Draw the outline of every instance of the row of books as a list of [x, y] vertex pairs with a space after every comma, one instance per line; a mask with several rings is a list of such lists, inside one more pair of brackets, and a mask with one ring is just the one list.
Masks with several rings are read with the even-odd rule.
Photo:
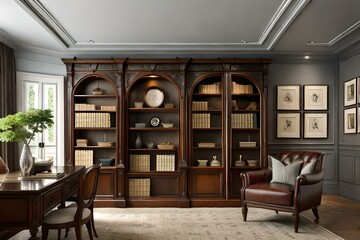
[[150, 178], [130, 178], [129, 181], [129, 196], [131, 197], [135, 197], [142, 196], [142, 197], [146, 196], [150, 196]]
[[195, 128], [210, 128], [210, 114], [208, 113], [197, 113], [192, 115], [192, 127]]
[[135, 172], [145, 172], [150, 171], [150, 155], [148, 154], [138, 154], [134, 155], [130, 155], [129, 157], [130, 163], [130, 171]]
[[88, 167], [92, 165], [93, 165], [93, 150], [75, 150], [75, 165], [79, 165], [83, 166]]
[[95, 104], [79, 103], [75, 103], [75, 111], [90, 110], [96, 110], [96, 106]]
[[165, 155], [156, 155], [156, 171], [175, 171], [175, 155], [173, 154], [169, 154]]
[[206, 101], [193, 101], [192, 104], [192, 109], [193, 111], [197, 111], [208, 110], [208, 102]]
[[231, 124], [232, 128], [257, 128], [257, 114], [255, 113], [239, 113], [235, 114], [232, 114], [231, 117]]
[[111, 127], [111, 118], [110, 113], [75, 113], [75, 127]]
[[203, 84], [199, 86], [199, 93], [212, 94], [217, 94], [221, 93], [221, 84], [220, 82], [216, 82], [212, 84]]
[[[133, 154], [129, 156], [130, 164], [130, 171], [133, 172], [146, 172], [150, 171], [150, 155], [148, 154]], [[156, 155], [156, 171], [175, 171], [175, 155], [173, 154], [167, 154], [163, 155]]]
[[[75, 111], [84, 111], [88, 110], [89, 111], [96, 110], [96, 106], [95, 104], [79, 103], [75, 103]], [[112, 106], [100, 106], [100, 110], [109, 111], [116, 111], [116, 106], [110, 105]]]
[[237, 83], [238, 82], [232, 82], [232, 93], [235, 94], [252, 94], [253, 92], [253, 85], [249, 84], [246, 85]]

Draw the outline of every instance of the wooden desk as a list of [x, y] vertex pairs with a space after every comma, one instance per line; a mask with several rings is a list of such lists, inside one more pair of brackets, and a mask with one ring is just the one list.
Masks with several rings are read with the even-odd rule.
[[67, 166], [65, 167], [54, 167], [52, 172], [64, 172], [65, 174], [62, 178], [56, 179], [41, 179], [37, 178], [36, 180], [19, 180], [20, 172], [17, 172], [5, 174], [0, 174], [0, 230], [7, 230], [11, 232], [17, 231], [25, 229], [29, 229], [31, 236], [29, 239], [38, 239], [37, 235], [39, 226], [41, 226], [44, 215], [77, 191], [78, 187], [79, 177], [84, 168], [83, 166]]

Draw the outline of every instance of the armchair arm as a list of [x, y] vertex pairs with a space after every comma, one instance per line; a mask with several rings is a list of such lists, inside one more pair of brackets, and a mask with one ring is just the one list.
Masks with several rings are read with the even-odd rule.
[[324, 176], [324, 172], [325, 171], [321, 170], [320, 171], [316, 173], [312, 173], [301, 175], [298, 176], [296, 180], [297, 184], [300, 185], [310, 185], [315, 184], [323, 180]]
[[245, 172], [241, 173], [240, 176], [242, 180], [242, 188], [248, 187], [248, 186], [256, 183], [265, 182], [270, 182], [272, 178], [272, 171], [268, 169], [264, 169], [262, 170], [253, 171]]

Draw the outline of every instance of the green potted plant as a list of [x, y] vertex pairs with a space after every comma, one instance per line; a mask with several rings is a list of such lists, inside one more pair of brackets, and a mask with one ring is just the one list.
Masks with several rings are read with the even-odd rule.
[[18, 112], [12, 115], [9, 115], [0, 119], [0, 141], [5, 142], [19, 142], [24, 143], [20, 158], [20, 167], [22, 176], [28, 176], [32, 166], [33, 162], [29, 144], [34, 137], [38, 133], [42, 133], [45, 129], [50, 127], [54, 125], [52, 111], [49, 109], [30, 109], [25, 112]]

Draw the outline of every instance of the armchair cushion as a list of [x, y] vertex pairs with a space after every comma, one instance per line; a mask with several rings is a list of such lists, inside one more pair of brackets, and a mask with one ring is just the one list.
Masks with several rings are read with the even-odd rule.
[[300, 175], [309, 174], [309, 173], [313, 173], [315, 172], [315, 168], [317, 164], [317, 160], [315, 160], [309, 163], [305, 163], [303, 164], [307, 164], [302, 167], [302, 169]]
[[276, 204], [288, 206], [292, 206], [293, 204], [294, 191], [295, 187], [293, 185], [277, 183], [269, 183], [265, 182], [263, 183], [259, 183], [249, 186], [246, 190], [246, 197], [247, 201], [250, 201], [266, 203]]
[[282, 162], [275, 158], [271, 156], [268, 157], [271, 158], [272, 166], [272, 178], [271, 183], [283, 183], [293, 185], [295, 185], [296, 178], [298, 177], [302, 163], [302, 161], [293, 162], [293, 163], [286, 165], [285, 166]]

